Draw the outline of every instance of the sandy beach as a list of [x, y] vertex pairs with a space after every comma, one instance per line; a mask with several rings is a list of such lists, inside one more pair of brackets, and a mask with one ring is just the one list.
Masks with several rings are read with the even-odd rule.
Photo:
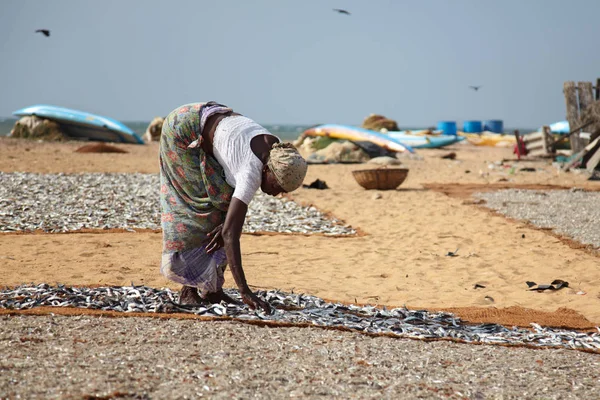
[[[581, 188], [593, 191], [600, 190], [600, 184], [586, 180], [586, 175], [557, 170], [549, 161], [515, 161], [510, 149], [457, 145], [441, 150], [419, 150], [420, 159], [403, 158], [403, 164], [410, 170], [408, 178], [396, 191], [366, 191], [352, 179], [351, 172], [366, 165], [310, 165], [306, 183], [318, 178], [327, 182], [329, 190], [300, 189], [289, 196], [299, 203], [313, 205], [359, 230], [356, 237], [333, 238], [305, 235], [242, 235], [242, 247], [245, 270], [250, 284], [255, 288], [302, 292], [338, 301], [418, 308], [451, 310], [467, 320], [526, 325], [530, 322], [586, 329], [600, 323], [600, 272], [595, 251], [545, 229], [537, 229], [524, 221], [512, 220], [490, 211], [472, 197], [473, 193], [501, 188]], [[132, 283], [178, 289], [159, 274], [161, 231], [110, 233], [99, 230], [92, 233], [55, 234], [0, 234], [0, 253], [3, 259], [1, 284], [11, 286], [27, 283], [61, 283], [69, 285], [124, 285]], [[44, 143], [2, 138], [0, 149], [0, 170], [43, 173], [119, 172], [158, 173], [157, 143], [142, 146], [120, 145], [128, 154], [75, 153], [81, 142]], [[568, 281], [571, 287], [554, 292], [529, 292], [525, 282], [549, 283], [556, 278]], [[501, 159], [515, 167], [510, 175], [507, 167], [489, 167]], [[455, 160], [441, 159], [449, 150], [458, 153]], [[226, 287], [234, 287], [233, 278], [227, 274]], [[458, 257], [447, 257], [445, 253], [458, 249]], [[532, 166], [536, 172], [519, 171]], [[474, 289], [475, 283], [486, 287]]]
[[[600, 1], [462, 1], [226, 2], [4, 1], [0, 15], [3, 59], [0, 68], [0, 230], [0, 399], [133, 400], [166, 399], [454, 399], [459, 400], [600, 399], [600, 82], [597, 26], [581, 23], [582, 15], [600, 15]], [[240, 202], [228, 203], [231, 186]]]
[[[417, 157], [402, 157], [403, 166], [410, 170], [407, 180], [395, 191], [364, 190], [352, 177], [351, 171], [371, 167], [366, 164], [310, 165], [305, 183], [321, 178], [330, 188], [326, 190], [300, 189], [287, 197], [302, 205], [311, 205], [357, 230], [351, 237], [274, 233], [241, 235], [245, 273], [252, 288], [308, 294], [343, 303], [451, 311], [468, 323], [491, 323], [529, 328], [533, 322], [548, 327], [595, 331], [600, 322], [600, 274], [597, 248], [523, 220], [510, 218], [488, 208], [475, 194], [513, 188], [597, 192], [600, 185], [578, 172], [563, 172], [547, 161], [516, 161], [510, 149], [457, 145], [441, 150], [420, 150]], [[1, 396], [43, 398], [170, 398], [207, 396], [244, 398], [257, 393], [270, 399], [288, 395], [305, 397], [390, 398], [406, 393], [423, 398], [568, 398], [593, 393], [598, 383], [597, 354], [560, 350], [541, 350], [369, 337], [358, 333], [296, 328], [267, 328], [232, 322], [193, 321], [174, 314], [165, 318], [107, 318], [86, 309], [46, 308], [29, 311], [1, 311], [0, 346], [7, 357], [0, 365]], [[160, 275], [161, 230], [89, 229], [74, 233], [17, 232], [0, 234], [0, 286], [43, 283], [93, 287], [139, 285], [180, 289]], [[129, 153], [78, 153], [81, 142], [52, 143], [0, 138], [0, 171], [47, 174], [100, 172], [158, 174], [157, 145], [115, 145]], [[556, 291], [528, 291], [527, 280], [546, 285], [556, 279], [568, 281], [570, 286]], [[61, 371], [41, 385], [31, 383], [45, 367]], [[93, 364], [74, 363], [76, 352]], [[115, 374], [102, 366], [116, 363], [121, 366]], [[226, 288], [234, 288], [232, 276], [226, 272]], [[222, 345], [205, 353], [217, 337]], [[451, 151], [456, 153], [456, 160], [440, 158]], [[480, 379], [470, 378], [475, 370], [484, 371]], [[163, 344], [170, 348], [153, 355]], [[252, 365], [245, 373], [244, 361]], [[455, 258], [446, 255], [457, 250]], [[549, 379], [556, 385], [550, 390]]]

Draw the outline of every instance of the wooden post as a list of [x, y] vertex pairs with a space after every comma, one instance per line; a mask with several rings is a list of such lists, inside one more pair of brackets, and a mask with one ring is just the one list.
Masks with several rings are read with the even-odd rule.
[[[600, 146], [599, 139], [597, 139], [590, 142], [590, 143], [586, 148], [587, 152], [583, 156], [581, 164], [586, 167], [586, 169], [592, 174], [600, 162]], [[600, 134], [600, 129], [596, 130], [593, 136]]]
[[600, 100], [600, 78], [597, 78], [595, 90], [595, 99], [596, 101]]
[[542, 129], [544, 141], [543, 142], [544, 150], [545, 154], [553, 154], [556, 152], [554, 144], [554, 139], [549, 126], [543, 126]]
[[[580, 125], [579, 121], [578, 106], [578, 102], [576, 90], [575, 82], [571, 81], [564, 82], [563, 88], [566, 104], [567, 115], [567, 119], [571, 128], [572, 129]], [[570, 139], [572, 154], [576, 154], [584, 148], [580, 143], [579, 132], [575, 132], [571, 135]]]
[[[591, 82], [578, 82], [579, 113], [579, 120], [581, 124], [587, 122], [582, 120], [585, 112], [590, 105], [594, 102], [594, 96], [592, 84]], [[583, 148], [589, 143], [589, 139], [584, 139], [580, 137], [580, 144]], [[587, 132], [593, 132], [588, 130]]]
[[[579, 111], [580, 118], [582, 117], [585, 111], [588, 107], [590, 105], [594, 102], [594, 97], [592, 83], [590, 82], [578, 82]], [[584, 120], [580, 122], [585, 122]]]
[[514, 130], [514, 134], [516, 141], [515, 151], [517, 156], [517, 160], [520, 160], [521, 156], [522, 144], [521, 146], [522, 140], [520, 137], [519, 132], [518, 130]]

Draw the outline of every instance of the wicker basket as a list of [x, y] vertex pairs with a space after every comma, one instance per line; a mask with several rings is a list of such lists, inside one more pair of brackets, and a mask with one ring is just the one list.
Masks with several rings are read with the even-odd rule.
[[389, 190], [396, 189], [406, 178], [409, 170], [404, 168], [376, 168], [378, 169], [357, 170], [352, 172], [355, 179], [362, 187], [366, 189]]

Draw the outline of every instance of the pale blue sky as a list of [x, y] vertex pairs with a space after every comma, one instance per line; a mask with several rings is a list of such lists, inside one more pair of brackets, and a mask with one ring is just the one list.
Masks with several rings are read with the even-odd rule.
[[[593, 81], [600, 76], [600, 53], [598, 49], [600, 0], [245, 0], [168, 0], [0, 0], [0, 116], [10, 116], [16, 109], [39, 102], [79, 109], [123, 120], [147, 120], [165, 114], [181, 104], [212, 99], [229, 105], [261, 123], [334, 123], [359, 124], [369, 113], [380, 113], [397, 120], [401, 126], [429, 126], [441, 119], [503, 119], [506, 127], [535, 127], [565, 118], [562, 84], [566, 80]], [[50, 38], [34, 33], [39, 27], [52, 30]], [[336, 14], [331, 8], [345, 8], [353, 15]], [[482, 85], [480, 92], [471, 91], [467, 85]]]

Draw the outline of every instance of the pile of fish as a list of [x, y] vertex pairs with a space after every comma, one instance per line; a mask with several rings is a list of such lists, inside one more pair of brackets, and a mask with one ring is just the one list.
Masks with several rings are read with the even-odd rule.
[[[399, 308], [389, 309], [370, 306], [347, 305], [327, 302], [317, 297], [301, 294], [286, 293], [279, 291], [260, 291], [256, 293], [273, 306], [273, 313], [268, 315], [261, 311], [251, 310], [245, 305], [221, 304], [208, 304], [201, 306], [183, 306], [178, 304], [178, 294], [168, 289], [158, 289], [142, 286], [88, 288], [84, 287], [51, 286], [46, 283], [35, 286], [26, 285], [0, 291], [0, 308], [19, 310], [41, 306], [72, 307], [123, 312], [139, 312], [162, 313], [184, 312], [205, 316], [222, 317], [226, 316], [240, 320], [261, 320], [295, 324], [308, 324], [327, 327], [340, 327], [363, 332], [395, 335], [399, 337], [422, 339], [450, 338], [472, 343], [542, 346], [582, 349], [600, 352], [600, 332], [589, 333], [547, 328], [532, 323], [533, 331], [514, 327], [510, 329], [496, 324], [469, 325], [449, 313]], [[239, 301], [240, 297], [236, 290], [226, 290], [227, 294]]]
[[534, 225], [544, 228], [550, 228], [556, 233], [570, 237], [579, 242], [592, 245], [600, 250], [600, 225], [596, 222], [600, 220], [600, 209], [597, 205], [600, 201], [600, 192], [587, 191], [577, 188], [572, 188], [568, 190], [549, 190], [541, 191], [533, 190], [511, 189], [474, 194], [474, 197], [485, 200], [485, 206], [514, 219], [527, 220]]
[[[86, 173], [82, 174], [55, 174], [9, 173], [0, 172], [0, 232], [43, 230], [47, 232], [67, 232], [86, 228], [97, 229], [123, 228], [127, 230], [160, 228], [159, 179], [157, 174]], [[312, 234], [317, 233], [328, 235], [355, 235], [356, 231], [337, 220], [328, 218], [313, 207], [303, 207], [292, 201], [285, 199], [272, 197], [258, 192], [249, 207], [244, 232], [278, 232]]]

